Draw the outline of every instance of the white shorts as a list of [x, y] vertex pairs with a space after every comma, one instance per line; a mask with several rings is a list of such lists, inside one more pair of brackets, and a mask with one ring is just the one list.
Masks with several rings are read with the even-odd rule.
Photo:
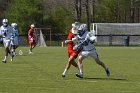
[[80, 52], [79, 56], [88, 57], [89, 56], [95, 59], [99, 58], [98, 57], [98, 55], [95, 48], [91, 49], [93, 50], [84, 50]]
[[11, 45], [17, 45], [18, 46], [19, 45], [18, 38], [15, 37], [11, 42]]
[[9, 39], [3, 39], [3, 43], [5, 48], [9, 47], [10, 45], [11, 40]]

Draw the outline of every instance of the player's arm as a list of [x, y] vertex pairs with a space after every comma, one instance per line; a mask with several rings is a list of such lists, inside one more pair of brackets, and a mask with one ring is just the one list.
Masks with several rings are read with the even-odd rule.
[[88, 43], [86, 39], [84, 41], [78, 44], [73, 47], [73, 50], [80, 51], [84, 48], [82, 47], [88, 44]]
[[2, 38], [3, 37], [0, 33], [0, 38]]
[[2, 35], [1, 26], [0, 28], [0, 38], [4, 37]]
[[89, 32], [86, 37], [87, 40], [89, 40], [89, 42], [93, 44], [94, 43], [96, 42], [96, 36], [91, 32]]
[[28, 33], [28, 37], [31, 41], [33, 38], [31, 35], [31, 30], [29, 30]]
[[67, 43], [71, 43], [73, 41], [71, 40], [65, 40], [66, 45]]
[[66, 45], [68, 43], [72, 43], [70, 42], [76, 43], [78, 41], [78, 37], [75, 36], [74, 38], [65, 40]]

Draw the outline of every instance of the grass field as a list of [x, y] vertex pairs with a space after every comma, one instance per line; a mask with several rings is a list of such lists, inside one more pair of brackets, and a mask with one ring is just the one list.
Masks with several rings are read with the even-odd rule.
[[[109, 67], [111, 74], [110, 78], [106, 76], [105, 71], [90, 58], [84, 60], [84, 78], [80, 79], [75, 76], [76, 71], [78, 70], [73, 67], [71, 67], [67, 74], [65, 78], [62, 78], [61, 75], [65, 67], [65, 66], [67, 59], [67, 51], [65, 46], [65, 48], [57, 47], [50, 47], [42, 48], [36, 47], [33, 55], [29, 55], [28, 52], [29, 47], [24, 47], [26, 48], [22, 48], [22, 49], [24, 53], [22, 56], [17, 55], [14, 60], [14, 62], [10, 62], [10, 58], [8, 58], [8, 60], [6, 64], [5, 64], [1, 62], [0, 65], [0, 93], [139, 93], [140, 91], [140, 47], [97, 47], [97, 51], [101, 60]], [[0, 59], [2, 60], [4, 55], [4, 51], [3, 48], [0, 48]]]

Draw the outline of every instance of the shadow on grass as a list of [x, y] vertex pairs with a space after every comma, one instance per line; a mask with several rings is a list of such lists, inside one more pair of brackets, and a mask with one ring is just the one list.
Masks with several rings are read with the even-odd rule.
[[111, 80], [124, 81], [129, 81], [127, 79], [121, 78], [108, 78], [110, 77], [106, 78], [93, 78], [85, 77], [82, 79], [89, 80]]

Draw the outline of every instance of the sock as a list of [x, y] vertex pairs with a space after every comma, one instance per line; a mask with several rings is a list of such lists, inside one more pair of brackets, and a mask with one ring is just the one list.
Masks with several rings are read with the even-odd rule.
[[65, 75], [67, 71], [67, 70], [66, 68], [62, 74]]
[[83, 72], [80, 68], [79, 71], [80, 75], [83, 75]]
[[7, 60], [7, 56], [5, 56], [4, 59], [5, 62]]

